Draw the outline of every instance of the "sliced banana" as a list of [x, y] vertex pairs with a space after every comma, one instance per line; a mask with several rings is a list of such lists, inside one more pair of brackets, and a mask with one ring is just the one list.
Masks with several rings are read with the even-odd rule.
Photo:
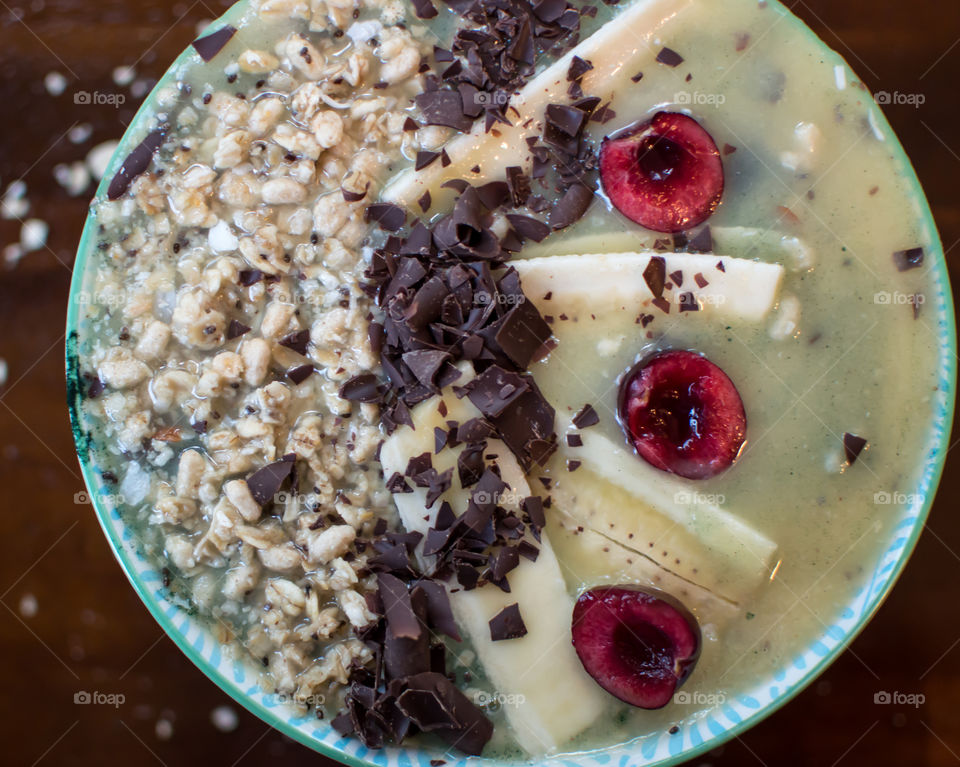
[[738, 616], [741, 612], [735, 604], [662, 568], [645, 556], [581, 525], [576, 519], [565, 512], [555, 499], [552, 513], [548, 516], [547, 531], [570, 589], [576, 592], [601, 585], [632, 584], [657, 588], [679, 599], [695, 616], [701, 625], [711, 624], [719, 628]]
[[[774, 230], [767, 230], [751, 227], [734, 226], [730, 227], [710, 227], [714, 252], [729, 254], [730, 257], [753, 259], [766, 263], [779, 263], [789, 271], [799, 271], [811, 268], [815, 265], [815, 252], [803, 239]], [[669, 236], [639, 228], [627, 229], [607, 227], [602, 231], [586, 232], [578, 225], [556, 233], [540, 243], [528, 242], [511, 263], [516, 264], [520, 259], [595, 253], [639, 252], [653, 249], [656, 241]]]
[[[710, 496], [700, 492], [688, 481], [656, 469], [617, 445], [596, 429], [579, 430], [582, 446], [570, 447], [562, 435], [572, 427], [569, 421], [559, 418], [560, 449], [556, 458], [557, 494], [569, 503], [562, 509], [583, 525], [632, 549], [660, 553], [655, 560], [677, 574], [733, 602], [743, 604], [772, 571], [777, 544], [735, 515], [719, 507]], [[626, 493], [623, 503], [599, 503], [607, 492], [616, 497], [612, 488], [592, 484], [589, 473], [582, 482], [578, 476], [584, 469]], [[582, 468], [574, 473], [562, 471], [562, 461], [569, 458], [582, 461]], [[662, 543], [649, 547], [651, 535], [646, 531], [654, 531], [661, 536]]]
[[[495, 692], [519, 703], [505, 707], [505, 714], [519, 744], [532, 756], [556, 751], [563, 743], [586, 728], [601, 715], [612, 700], [585, 672], [572, 647], [570, 623], [573, 603], [546, 533], [542, 534], [536, 561], [524, 560], [509, 574], [510, 594], [490, 584], [470, 591], [450, 590], [450, 602], [458, 625], [472, 644]], [[435, 397], [412, 409], [414, 428], [402, 426], [386, 439], [380, 454], [386, 477], [404, 470], [410, 457], [434, 450], [434, 427], [446, 428], [446, 420], [463, 421], [481, 415], [467, 398], [459, 399], [448, 390], [443, 397], [447, 412], [443, 416], [438, 409], [440, 398]], [[433, 522], [441, 501], [428, 510], [425, 506], [425, 489], [414, 488], [414, 492], [393, 495], [405, 528], [425, 532]], [[504, 505], [514, 505], [531, 493], [523, 474], [513, 455], [501, 442], [489, 441], [486, 455], [496, 454], [502, 477], [514, 493], [504, 497]], [[528, 634], [522, 638], [492, 642], [488, 621], [504, 607], [518, 602]], [[458, 513], [466, 507], [470, 492], [462, 488], [455, 470], [452, 488], [443, 496]], [[433, 465], [440, 471], [455, 465], [460, 449], [446, 449], [433, 456]]]
[[762, 320], [776, 304], [784, 273], [782, 265], [709, 254], [691, 254], [645, 251], [634, 252], [569, 255], [519, 259], [510, 263], [520, 275], [524, 292], [543, 312], [554, 314], [564, 312], [574, 318], [579, 312], [602, 313], [605, 309], [661, 312], [650, 304], [655, 297], [644, 279], [644, 271], [652, 258], [664, 258], [666, 275], [681, 271], [684, 283], [662, 293], [674, 311], [679, 311], [682, 302], [696, 301], [699, 311], [722, 317], [750, 321]]
[[[691, 0], [637, 0], [632, 6], [621, 11], [615, 23], [605, 25], [527, 83], [510, 101], [521, 115], [511, 126], [499, 125], [485, 133], [483, 120], [476, 122], [471, 133], [459, 135], [444, 146], [451, 163], [445, 167], [435, 163], [420, 171], [408, 170], [400, 174], [383, 191], [382, 200], [410, 207], [428, 190], [434, 205], [440, 209], [446, 208], [451, 192], [439, 188], [443, 180], [460, 177], [475, 182], [503, 178], [507, 166], [529, 166], [530, 153], [524, 138], [540, 134], [540, 119], [548, 103], [567, 103], [569, 82], [566, 77], [572, 57], [577, 56], [594, 64], [581, 80], [583, 92], [607, 101], [622, 87], [630, 87], [629, 78], [654, 60], [659, 48], [653, 44], [653, 38], [663, 25], [691, 5]], [[471, 173], [470, 168], [479, 164], [480, 173]]]

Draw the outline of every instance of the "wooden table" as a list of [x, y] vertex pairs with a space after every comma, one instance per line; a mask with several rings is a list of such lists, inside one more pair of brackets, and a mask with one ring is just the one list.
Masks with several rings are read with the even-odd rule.
[[[134, 112], [134, 97], [117, 109], [73, 103], [76, 90], [129, 93], [112, 82], [113, 67], [136, 62], [138, 77], [156, 77], [193, 36], [197, 22], [220, 14], [225, 0], [0, 0], [0, 180], [5, 184], [22, 176], [28, 184], [31, 213], [51, 223], [50, 247], [24, 257], [15, 269], [0, 269], [0, 356], [9, 366], [8, 382], [0, 388], [0, 646], [3, 650], [4, 690], [0, 697], [4, 764], [149, 765], [317, 764], [327, 761], [274, 731], [230, 701], [187, 660], [153, 621], [121, 573], [88, 505], [74, 503], [82, 488], [67, 420], [62, 359], [64, 316], [73, 253], [85, 214], [85, 198], [69, 198], [51, 177], [55, 164], [81, 159], [93, 144], [119, 136]], [[960, 579], [960, 518], [953, 505], [960, 496], [960, 450], [949, 454], [947, 471], [927, 529], [902, 580], [863, 635], [805, 692], [766, 722], [694, 763], [704, 765], [950, 765], [960, 762], [960, 631], [956, 585]], [[889, 106], [886, 112], [912, 158], [933, 206], [954, 275], [960, 239], [960, 114], [956, 84], [960, 78], [960, 24], [955, 0], [901, 3], [860, 0], [801, 0], [788, 4], [846, 57], [872, 90], [924, 94], [923, 106]], [[74, 705], [76, 692], [121, 693], [126, 699], [121, 707]], [[921, 707], [874, 705], [879, 690], [924, 694]], [[212, 724], [211, 711], [226, 704], [238, 714], [238, 728], [226, 733]], [[43, 77], [53, 70], [68, 77], [66, 92], [55, 99], [44, 90]], [[78, 147], [65, 134], [76, 123], [90, 123], [92, 138]], [[18, 239], [19, 223], [0, 220], [0, 246]]]

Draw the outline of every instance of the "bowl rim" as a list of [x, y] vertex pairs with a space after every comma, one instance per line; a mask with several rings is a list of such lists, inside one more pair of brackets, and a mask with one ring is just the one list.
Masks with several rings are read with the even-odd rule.
[[[100, 494], [104, 484], [97, 471], [93, 451], [87, 443], [80, 411], [81, 395], [71, 383], [78, 376], [76, 342], [82, 304], [76, 298], [83, 289], [86, 267], [96, 241], [95, 203], [104, 199], [110, 181], [131, 149], [148, 133], [144, 128], [155, 114], [155, 96], [161, 89], [175, 82], [179, 71], [199, 58], [189, 46], [177, 57], [144, 100], [125, 131], [92, 200], [78, 246], [69, 292], [66, 325], [66, 367], [68, 386], [68, 409], [81, 472], [99, 523], [124, 574], [154, 619], [194, 665], [237, 703], [281, 733], [322, 754], [353, 767], [382, 767], [381, 763], [349, 753], [343, 748], [311, 736], [255, 699], [236, 682], [228, 678], [193, 646], [182, 627], [178, 628], [137, 571], [130, 552], [110, 519], [110, 509]], [[930, 237], [930, 253], [936, 285], [942, 290], [937, 335], [942, 347], [940, 379], [949, 385], [942, 393], [945, 403], [943, 410], [935, 410], [927, 446], [928, 470], [916, 481], [921, 500], [904, 543], [881, 585], [867, 594], [867, 603], [855, 625], [845, 631], [841, 639], [816, 662], [805, 668], [802, 676], [771, 701], [719, 733], [711, 733], [698, 745], [690, 746], [657, 761], [643, 761], [648, 767], [676, 765], [713, 749], [752, 728], [790, 702], [842, 654], [867, 626], [892, 590], [903, 571], [926, 524], [944, 468], [954, 414], [957, 382], [957, 332], [953, 299], [942, 243], [927, 199], [913, 165], [881, 109], [875, 105], [873, 113], [891, 148], [894, 161], [900, 165], [920, 209], [919, 217]], [[779, 0], [771, 0], [771, 9], [794, 18], [794, 26], [838, 58], [849, 76], [858, 79], [844, 57], [828, 45], [810, 27]], [[239, 0], [207, 27], [207, 32], [236, 21], [250, 10], [249, 0]], [[632, 753], [639, 750], [638, 742], [626, 742], [603, 749], [561, 755], [564, 764], [575, 765], [579, 756], [595, 755], [621, 747]], [[483, 757], [471, 760], [472, 764], [525, 765], [532, 761]], [[405, 746], [406, 750], [423, 753], [423, 749]], [[854, 595], [847, 607], [857, 601]]]

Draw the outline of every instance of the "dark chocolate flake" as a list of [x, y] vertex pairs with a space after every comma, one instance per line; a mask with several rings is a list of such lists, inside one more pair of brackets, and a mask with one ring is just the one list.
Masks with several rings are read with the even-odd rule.
[[671, 67], [675, 67], [682, 63], [684, 59], [679, 53], [667, 47], [661, 49], [656, 58], [657, 62]]
[[518, 602], [504, 608], [489, 621], [490, 632], [492, 641], [500, 641], [523, 637], [528, 633], [521, 615]]
[[425, 150], [421, 150], [417, 152], [414, 169], [418, 171], [428, 166], [441, 155], [439, 152]]
[[377, 223], [380, 227], [386, 231], [398, 231], [405, 223], [406, 216], [402, 208], [391, 203], [374, 203], [367, 207], [365, 213], [365, 219], [368, 223], [373, 222]]
[[664, 258], [660, 256], [653, 256], [644, 270], [643, 275], [644, 280], [656, 300], [662, 297], [666, 281], [666, 262]]
[[843, 438], [843, 444], [846, 461], [848, 465], [852, 465], [866, 446], [868, 444], [866, 439], [849, 433], [844, 433]]
[[154, 155], [161, 145], [166, 135], [166, 130], [163, 126], [149, 133], [128, 155], [111, 181], [107, 191], [107, 198], [114, 201], [125, 194], [134, 180], [147, 170]]
[[902, 272], [921, 266], [924, 260], [924, 251], [922, 247], [917, 247], [899, 251], [893, 253], [893, 259], [897, 269]]
[[298, 385], [307, 379], [315, 370], [313, 366], [308, 364], [290, 369], [286, 374], [289, 379], [296, 385]]
[[211, 61], [225, 46], [237, 31], [233, 26], [227, 25], [218, 30], [193, 41], [192, 46], [206, 63]]
[[569, 188], [550, 211], [548, 222], [552, 229], [559, 230], [567, 227], [579, 220], [586, 212], [593, 198], [593, 192], [583, 184], [576, 183]]
[[258, 505], [262, 507], [274, 498], [286, 479], [290, 477], [295, 471], [295, 461], [281, 460], [263, 467], [247, 477], [246, 482], [253, 498]]
[[377, 402], [383, 397], [383, 386], [375, 374], [365, 373], [352, 377], [339, 388], [339, 397], [350, 401], [367, 402]]
[[302, 356], [306, 356], [308, 345], [310, 341], [310, 332], [308, 328], [288, 335], [282, 338], [277, 343], [296, 352]]
[[242, 336], [251, 330], [250, 327], [234, 319], [229, 322], [226, 334], [226, 339], [229, 340]]
[[600, 422], [599, 416], [594, 408], [591, 404], [585, 404], [572, 420], [573, 425], [579, 429], [583, 429], [595, 425]]

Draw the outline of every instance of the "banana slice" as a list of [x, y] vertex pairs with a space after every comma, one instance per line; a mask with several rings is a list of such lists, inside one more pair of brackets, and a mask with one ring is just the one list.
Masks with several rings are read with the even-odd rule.
[[[472, 644], [496, 693], [514, 697], [520, 704], [505, 707], [506, 716], [519, 744], [533, 756], [556, 751], [563, 743], [586, 728], [602, 714], [612, 700], [585, 672], [572, 647], [570, 623], [573, 603], [547, 535], [543, 533], [536, 562], [525, 559], [509, 574], [510, 594], [490, 585], [469, 591], [450, 590], [451, 607], [462, 631]], [[444, 396], [446, 416], [438, 411], [439, 398], [432, 398], [412, 409], [414, 428], [402, 426], [384, 441], [380, 457], [387, 477], [395, 471], [403, 472], [409, 458], [434, 449], [434, 427], [445, 427], [447, 420], [463, 421], [480, 415], [467, 398], [459, 399], [448, 391]], [[433, 523], [440, 501], [431, 509], [425, 509], [425, 489], [415, 488], [414, 492], [393, 495], [406, 529], [424, 532]], [[514, 504], [531, 493], [523, 474], [512, 454], [501, 442], [490, 441], [486, 455], [496, 454], [502, 477], [514, 493], [502, 505]], [[488, 621], [505, 606], [518, 603], [528, 632], [523, 638], [492, 642]], [[444, 495], [458, 512], [465, 508], [470, 492], [461, 488], [455, 470], [452, 488]], [[432, 459], [439, 472], [455, 465], [459, 450], [446, 449]]]
[[[656, 469], [639, 460], [595, 429], [585, 429], [578, 432], [582, 442], [580, 447], [569, 447], [562, 434], [572, 426], [567, 422], [557, 424], [561, 445], [553, 468], [557, 489], [550, 492], [560, 497], [564, 510], [581, 524], [631, 549], [651, 554], [654, 560], [676, 574], [735, 603], [743, 603], [771, 573], [777, 548], [776, 543], [735, 515], [719, 507], [712, 497], [698, 491], [687, 481]], [[568, 458], [582, 461], [583, 467], [574, 474], [563, 471], [563, 461]], [[616, 498], [615, 491], [604, 483], [624, 491], [623, 502], [603, 503], [607, 493]], [[589, 473], [582, 479], [578, 476], [585, 468]]]
[[[540, 119], [549, 103], [568, 102], [566, 74], [573, 56], [591, 61], [594, 67], [583, 76], [582, 91], [606, 101], [621, 87], [630, 87], [629, 78], [644, 66], [652, 63], [659, 48], [653, 44], [653, 37], [663, 25], [692, 4], [690, 0], [637, 0], [632, 6], [620, 12], [615, 23], [605, 25], [527, 83], [510, 102], [521, 114], [512, 126], [498, 125], [486, 133], [482, 120], [475, 123], [472, 131], [452, 139], [444, 147], [451, 161], [447, 168], [435, 163], [420, 171], [407, 170], [390, 183], [382, 193], [383, 200], [409, 207], [428, 190], [435, 206], [443, 209], [452, 193], [439, 187], [444, 180], [458, 177], [469, 178], [472, 183], [502, 178], [508, 166], [529, 164], [530, 154], [524, 138], [541, 133]], [[476, 164], [482, 169], [479, 175], [468, 171]]]
[[[753, 259], [766, 263], [778, 263], [790, 270], [797, 271], [812, 268], [815, 263], [815, 252], [806, 242], [792, 235], [785, 235], [779, 231], [740, 226], [734, 227], [710, 227], [714, 252], [725, 253], [733, 257]], [[528, 242], [512, 263], [516, 264], [521, 259], [594, 253], [637, 252], [651, 250], [658, 239], [662, 239], [664, 235], [643, 229], [626, 230], [609, 227], [602, 231], [584, 233], [578, 225], [567, 230], [555, 233], [541, 243]]]
[[[636, 252], [570, 255], [520, 259], [510, 262], [519, 273], [525, 294], [545, 313], [565, 312], [572, 317], [581, 312], [600, 313], [604, 308], [661, 311], [650, 306], [654, 296], [644, 278], [644, 271], [653, 258], [663, 258], [667, 276], [680, 270], [684, 283], [662, 293], [676, 312], [683, 302], [696, 301], [700, 311], [727, 318], [751, 321], [762, 320], [776, 304], [784, 274], [782, 265], [709, 254], [685, 254], [645, 251]], [[550, 301], [543, 300], [549, 293]]]
[[596, 586], [631, 583], [660, 589], [674, 596], [693, 612], [701, 626], [712, 625], [718, 629], [741, 614], [737, 605], [662, 568], [644, 555], [582, 525], [573, 517], [567, 514], [554, 497], [553, 511], [548, 517], [547, 530], [569, 587], [575, 592]]

